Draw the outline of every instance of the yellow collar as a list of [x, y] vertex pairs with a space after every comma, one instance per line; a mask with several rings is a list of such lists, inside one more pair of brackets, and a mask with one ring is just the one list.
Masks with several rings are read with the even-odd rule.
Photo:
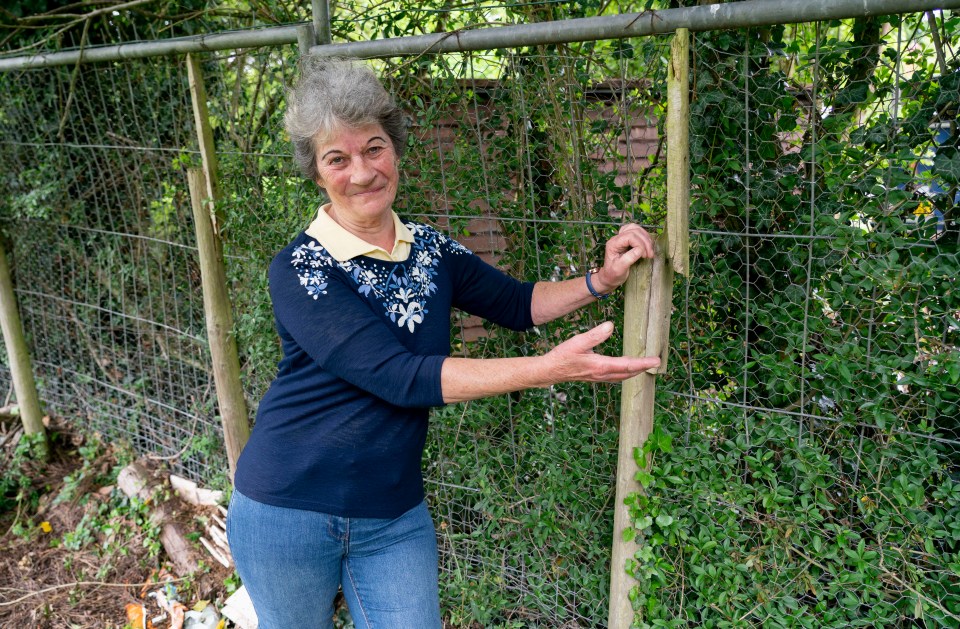
[[349, 232], [330, 217], [327, 212], [329, 203], [320, 207], [315, 218], [306, 230], [306, 234], [315, 239], [340, 263], [361, 255], [387, 261], [399, 262], [407, 259], [414, 239], [413, 234], [401, 221], [395, 212], [391, 211], [395, 229], [395, 241], [391, 252], [372, 244]]

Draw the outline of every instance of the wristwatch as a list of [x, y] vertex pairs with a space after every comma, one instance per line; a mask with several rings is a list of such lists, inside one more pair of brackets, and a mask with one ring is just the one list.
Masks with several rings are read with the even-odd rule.
[[595, 274], [599, 272], [598, 268], [594, 267], [587, 271], [585, 276], [586, 282], [587, 287], [589, 291], [596, 299], [601, 300], [607, 299], [610, 296], [608, 292], [607, 294], [600, 293], [595, 289], [591, 280], [591, 275]]

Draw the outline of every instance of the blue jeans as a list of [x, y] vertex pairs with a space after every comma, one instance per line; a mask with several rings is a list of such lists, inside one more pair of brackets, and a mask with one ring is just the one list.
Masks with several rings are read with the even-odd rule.
[[259, 629], [291, 629], [299, 627], [332, 628], [333, 606], [338, 587], [342, 587], [354, 623], [358, 629], [432, 629], [441, 627], [438, 590], [438, 561], [435, 529], [426, 505], [422, 503], [395, 519], [344, 518], [311, 511], [271, 506], [247, 498], [235, 490], [228, 511], [227, 530], [230, 547], [239, 574], [250, 595], [259, 620]]

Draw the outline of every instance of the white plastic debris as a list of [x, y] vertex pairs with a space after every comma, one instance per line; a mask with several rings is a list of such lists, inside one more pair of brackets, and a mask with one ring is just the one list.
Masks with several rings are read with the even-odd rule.
[[240, 629], [257, 629], [258, 625], [258, 620], [251, 600], [244, 586], [240, 587], [236, 592], [227, 599], [221, 612], [224, 617], [231, 621]]
[[184, 622], [183, 629], [216, 629], [217, 625], [220, 620], [220, 616], [213, 604], [209, 604], [200, 611], [191, 610], [186, 612]]

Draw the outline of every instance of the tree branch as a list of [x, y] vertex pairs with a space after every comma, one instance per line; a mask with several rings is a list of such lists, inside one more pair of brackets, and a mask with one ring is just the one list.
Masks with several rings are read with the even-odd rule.
[[939, 32], [937, 25], [936, 19], [932, 11], [927, 11], [926, 15], [930, 29], [931, 35], [936, 52], [937, 59], [940, 69], [941, 75], [945, 75], [949, 72], [944, 54], [943, 47]]

